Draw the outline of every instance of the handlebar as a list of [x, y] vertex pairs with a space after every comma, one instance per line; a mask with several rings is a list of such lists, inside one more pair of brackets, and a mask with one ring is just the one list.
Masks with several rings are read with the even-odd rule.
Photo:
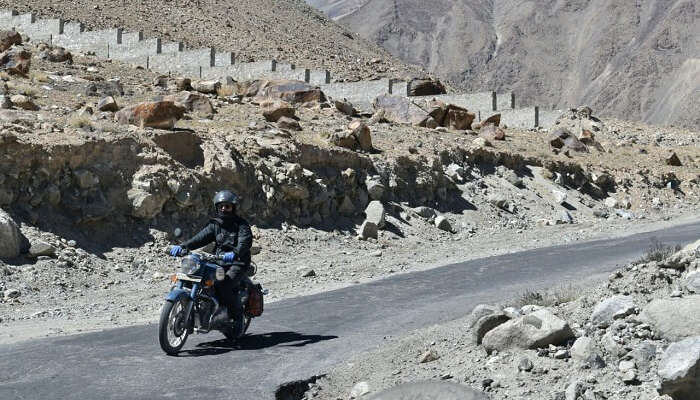
[[[219, 263], [223, 262], [224, 255], [216, 255], [204, 252], [196, 252], [183, 248], [181, 253], [176, 257], [183, 257], [192, 254], [197, 255], [202, 261], [209, 262]], [[246, 263], [237, 260], [226, 264], [227, 265], [235, 265], [240, 264], [242, 265]], [[173, 246], [168, 246], [165, 250], [166, 253], [169, 254]]]

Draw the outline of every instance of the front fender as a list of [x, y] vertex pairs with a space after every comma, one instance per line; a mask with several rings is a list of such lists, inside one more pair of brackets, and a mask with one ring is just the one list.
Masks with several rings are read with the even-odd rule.
[[166, 298], [167, 301], [171, 301], [174, 302], [178, 301], [181, 297], [189, 298], [190, 295], [188, 291], [181, 288], [173, 288], [168, 294]]

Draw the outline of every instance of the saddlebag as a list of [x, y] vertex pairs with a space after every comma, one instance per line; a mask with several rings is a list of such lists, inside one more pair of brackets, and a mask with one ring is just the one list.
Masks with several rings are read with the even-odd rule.
[[259, 284], [254, 285], [250, 285], [248, 289], [248, 298], [246, 306], [245, 312], [248, 317], [259, 317], [263, 312], [264, 306], [262, 286]]

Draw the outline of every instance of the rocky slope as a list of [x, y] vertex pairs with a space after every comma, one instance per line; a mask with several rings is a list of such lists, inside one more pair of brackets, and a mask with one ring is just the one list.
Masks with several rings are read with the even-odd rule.
[[606, 282], [595, 287], [577, 286], [564, 287], [545, 292], [526, 292], [519, 298], [501, 305], [478, 305], [468, 318], [421, 330], [403, 338], [389, 339], [381, 349], [357, 357], [341, 365], [313, 384], [306, 394], [306, 399], [380, 399], [393, 397], [372, 396], [386, 388], [406, 382], [423, 381], [453, 382], [475, 389], [475, 399], [493, 400], [529, 398], [567, 400], [589, 399], [694, 400], [700, 392], [700, 378], [697, 373], [700, 362], [700, 322], [697, 309], [700, 304], [700, 240], [675, 254], [673, 247], [657, 244], [642, 258], [613, 273]]
[[212, 47], [225, 51], [235, 51], [239, 62], [270, 59], [275, 59], [307, 67], [330, 70], [336, 78], [355, 80], [380, 76], [396, 77], [422, 75], [418, 68], [409, 67], [379, 47], [361, 38], [332, 21], [300, 0], [248, 0], [224, 2], [206, 0], [150, 1], [146, 3], [136, 0], [114, 1], [55, 1], [33, 0], [19, 2], [1, 0], [0, 8], [11, 8], [23, 12], [34, 12], [42, 16], [83, 22], [88, 29], [101, 29], [119, 27], [133, 31], [143, 31], [146, 37], [159, 37], [166, 41], [182, 41], [189, 47]]
[[[275, 299], [342, 286], [441, 263], [543, 245], [616, 234], [643, 224], [696, 213], [700, 197], [700, 156], [697, 133], [682, 129], [663, 129], [614, 120], [599, 121], [586, 109], [567, 112], [558, 123], [576, 133], [529, 131], [486, 125], [478, 131], [440, 126], [429, 128], [387, 121], [398, 116], [382, 110], [371, 116], [354, 114], [344, 103], [328, 103], [317, 90], [295, 82], [242, 82], [233, 86], [216, 82], [191, 82], [175, 77], [163, 77], [135, 67], [80, 54], [68, 55], [43, 44], [14, 45], [3, 40], [0, 61], [0, 214], [0, 290], [0, 341], [20, 340], [39, 335], [63, 333], [153, 321], [168, 287], [167, 275], [177, 266], [163, 254], [163, 248], [176, 240], [171, 233], [179, 226], [187, 237], [201, 228], [211, 210], [210, 195], [224, 186], [242, 194], [241, 213], [253, 223], [260, 267], [258, 279], [271, 289]], [[465, 123], [470, 113], [437, 105], [431, 111], [437, 120]], [[415, 251], [431, 242], [428, 252]], [[295, 103], [283, 104], [279, 95]]]
[[364, 37], [379, 44], [406, 62], [420, 65], [468, 90], [512, 90], [517, 93], [519, 104], [558, 109], [583, 104], [591, 105], [605, 116], [665, 125], [672, 124], [697, 128], [700, 124], [700, 59], [700, 10], [696, 2], [690, 0], [622, 2], [612, 0], [572, 1], [549, 0], [542, 2], [511, 0], [485, 1], [478, 0], [396, 1], [364, 0], [361, 5], [356, 1], [317, 1], [311, 3]]

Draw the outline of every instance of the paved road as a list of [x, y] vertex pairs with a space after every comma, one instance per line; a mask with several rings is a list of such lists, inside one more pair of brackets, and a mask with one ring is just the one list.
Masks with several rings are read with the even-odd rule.
[[477, 304], [516, 296], [526, 288], [537, 289], [568, 281], [582, 281], [605, 276], [617, 266], [638, 257], [649, 246], [651, 236], [668, 243], [688, 243], [700, 237], [700, 222], [665, 230], [634, 235], [625, 238], [538, 249], [450, 265], [431, 270], [399, 275], [367, 284], [274, 303], [267, 308], [263, 317], [253, 321], [249, 335], [234, 347], [228, 346], [217, 333], [191, 337], [180, 357], [168, 357], [159, 349], [156, 325], [138, 326], [93, 333], [0, 346], [0, 399], [170, 399], [174, 398], [259, 399], [274, 398], [273, 391], [280, 383], [315, 375], [359, 352], [379, 346], [387, 335], [400, 335], [412, 330], [462, 317]]

